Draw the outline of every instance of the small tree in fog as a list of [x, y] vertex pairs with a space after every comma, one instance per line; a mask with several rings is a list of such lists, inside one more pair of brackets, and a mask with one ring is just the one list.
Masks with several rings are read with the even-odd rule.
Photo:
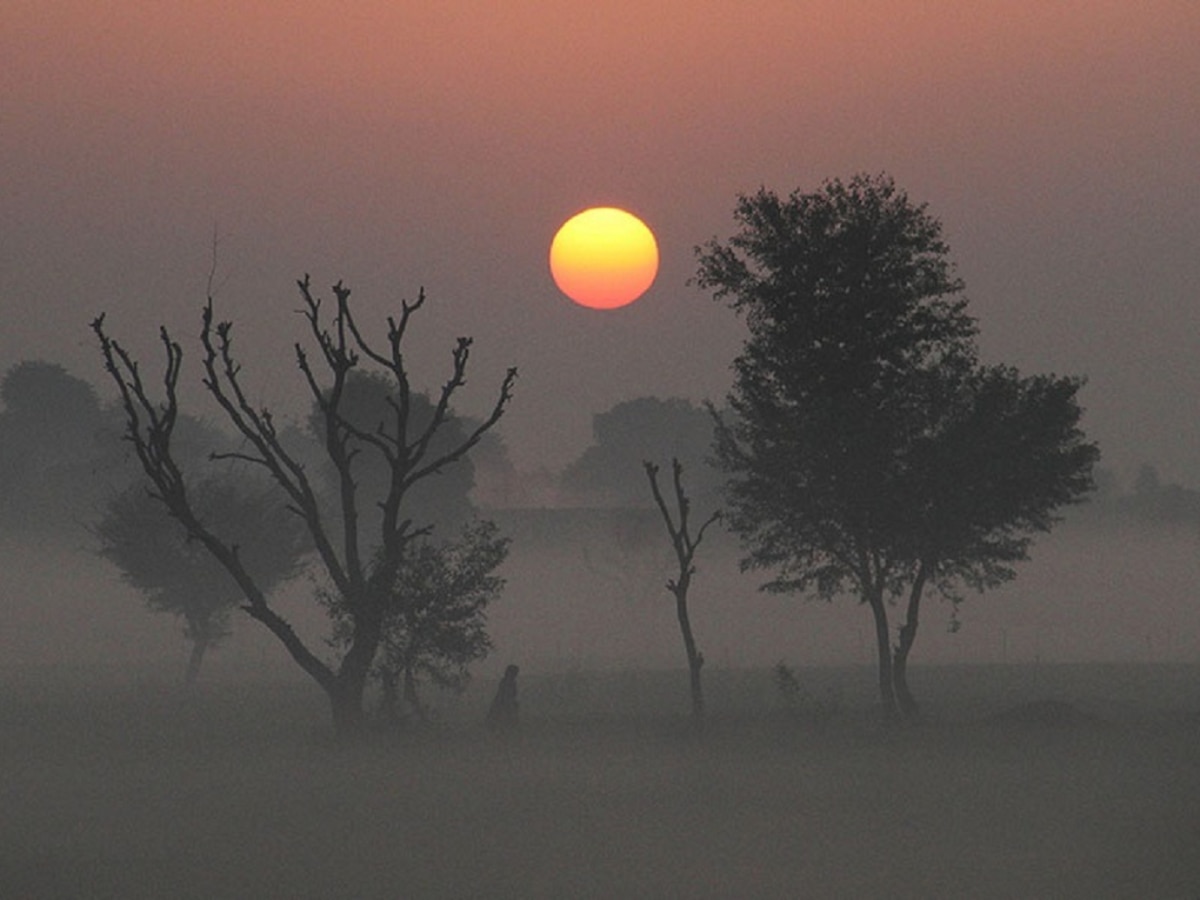
[[[185, 675], [185, 685], [190, 688], [197, 679], [205, 654], [230, 635], [230, 615], [240, 599], [240, 590], [230, 574], [201, 543], [191, 538], [157, 498], [140, 485], [133, 485], [111, 499], [94, 531], [99, 541], [99, 554], [117, 566], [126, 582], [145, 595], [150, 609], [175, 615], [184, 621], [184, 635], [192, 647]], [[211, 478], [187, 487], [193, 508], [203, 520], [236, 544], [244, 567], [266, 594], [300, 570], [305, 553], [311, 548], [301, 521], [287, 512], [265, 482], [245, 477]]]
[[112, 462], [101, 458], [115, 447], [103, 444], [102, 435], [110, 421], [90, 384], [69, 374], [61, 365], [38, 360], [26, 360], [9, 367], [0, 383], [0, 504], [0, 527], [25, 535], [32, 531], [65, 535], [82, 523], [102, 495], [104, 484], [97, 471]]
[[[337, 491], [332, 501], [319, 493], [295, 448], [287, 447], [271, 413], [251, 403], [232, 346], [232, 322], [215, 322], [211, 296], [202, 310], [203, 385], [243, 443], [241, 450], [216, 456], [238, 458], [267, 473], [289, 510], [304, 523], [318, 561], [349, 623], [350, 635], [339, 658], [329, 662], [311, 648], [273, 604], [244, 560], [238, 545], [200, 514], [171, 444], [179, 412], [177, 394], [183, 351], [164, 328], [159, 332], [166, 355], [162, 400], [153, 398], [132, 355], [106, 332], [102, 315], [93, 322], [106, 369], [119, 390], [127, 422], [127, 435], [156, 496], [193, 539], [205, 547], [235, 580], [242, 595], [242, 609], [268, 629], [328, 697], [335, 729], [341, 733], [358, 731], [364, 723], [363, 694], [377, 656], [397, 576], [409, 545], [425, 529], [407, 515], [406, 499], [412, 486], [458, 462], [499, 421], [511, 399], [517, 370], [507, 370], [489, 414], [451, 446], [434, 450], [436, 437], [451, 415], [451, 402], [465, 382], [472, 339], [460, 337], [451, 354], [450, 375], [437, 393], [432, 417], [419, 427], [410, 419], [413, 391], [403, 346], [413, 317], [425, 304], [423, 291], [414, 302], [402, 301], [398, 317], [389, 317], [382, 347], [365, 339], [350, 309], [350, 289], [335, 284], [333, 313], [326, 314], [306, 275], [299, 283], [309, 338], [317, 351], [315, 363], [301, 343], [295, 345], [295, 358], [309, 394], [320, 410], [322, 448], [337, 475]], [[392, 388], [386, 415], [368, 428], [360, 427], [343, 413], [349, 374], [365, 365], [385, 374]], [[388, 475], [378, 496], [364, 496], [358, 485], [364, 459], [382, 459]], [[360, 510], [373, 505], [380, 509], [369, 544]]]
[[593, 416], [593, 441], [580, 456], [566, 467], [561, 476], [562, 486], [575, 501], [590, 506], [643, 507], [646, 501], [644, 486], [638, 481], [637, 468], [644, 459], [679, 458], [689, 470], [693, 497], [705, 502], [717, 497], [722, 476], [704, 459], [713, 439], [713, 423], [705, 409], [681, 398], [642, 397], [616, 404], [607, 411]]
[[682, 465], [676, 457], [672, 463], [675, 510], [673, 514], [658, 484], [658, 466], [648, 460], [643, 463], [653, 497], [666, 526], [678, 565], [678, 575], [667, 582], [667, 588], [675, 598], [677, 617], [686, 652], [690, 675], [691, 709], [693, 723], [698, 729], [704, 725], [704, 705], [701, 677], [704, 658], [697, 646], [691, 627], [687, 602], [691, 579], [695, 572], [694, 559], [696, 551], [708, 527], [720, 518], [720, 511], [714, 511], [701, 525], [693, 538], [689, 525], [690, 503], [682, 484]]
[[[871, 611], [875, 625], [881, 699], [885, 712], [917, 712], [905, 677], [923, 593], [930, 585], [952, 594], [960, 583], [983, 589], [1013, 576], [1012, 563], [1026, 556], [1032, 534], [1052, 526], [1054, 510], [1088, 492], [1097, 451], [1080, 432], [1079, 379], [1050, 376], [1023, 378], [1013, 369], [978, 365], [974, 326], [950, 262], [939, 222], [897, 188], [890, 178], [859, 176], [845, 183], [834, 179], [816, 193], [780, 197], [766, 190], [739, 198], [735, 213], [741, 229], [725, 244], [714, 240], [699, 250], [699, 282], [746, 316], [750, 334], [736, 361], [729, 417], [717, 416], [717, 459], [726, 472], [729, 521], [748, 551], [744, 566], [776, 570], [767, 590], [811, 592], [828, 600], [849, 588]], [[888, 609], [903, 599], [906, 619], [893, 650]]]
[[[411, 543], [399, 568], [384, 622], [383, 635], [375, 674], [382, 688], [382, 707], [389, 717], [400, 718], [401, 693], [409, 712], [424, 720], [427, 711], [419, 696], [419, 684], [425, 680], [445, 689], [460, 691], [469, 683], [469, 665], [486, 657], [492, 646], [486, 627], [487, 608], [503, 591], [505, 580], [494, 573], [507, 557], [510, 542], [490, 520], [478, 520], [465, 524], [454, 541], [416, 540]], [[335, 603], [329, 607], [335, 622], [334, 644], [343, 644], [352, 637], [351, 624], [342, 605]]]

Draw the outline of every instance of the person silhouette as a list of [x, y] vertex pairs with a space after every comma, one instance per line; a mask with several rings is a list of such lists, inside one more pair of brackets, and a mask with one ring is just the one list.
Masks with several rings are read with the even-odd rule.
[[509, 664], [498, 686], [487, 716], [487, 724], [491, 731], [508, 731], [514, 729], [518, 723], [517, 676], [520, 670], [517, 665]]

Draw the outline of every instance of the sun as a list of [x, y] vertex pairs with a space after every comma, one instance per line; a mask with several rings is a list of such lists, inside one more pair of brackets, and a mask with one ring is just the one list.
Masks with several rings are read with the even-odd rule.
[[559, 289], [577, 304], [596, 309], [614, 309], [630, 304], [644, 294], [656, 277], [659, 259], [656, 240], [648, 225], [632, 214], [614, 207], [594, 207], [573, 216], [560, 227], [551, 244], [549, 264], [553, 278]]

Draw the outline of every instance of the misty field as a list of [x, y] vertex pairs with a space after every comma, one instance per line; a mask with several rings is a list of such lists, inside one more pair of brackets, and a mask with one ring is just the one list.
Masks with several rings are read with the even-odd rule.
[[331, 740], [320, 695], [307, 684], [214, 682], [186, 705], [163, 676], [23, 668], [0, 672], [0, 757], [5, 779], [0, 816], [0, 897], [210, 898], [631, 897], [1196, 898], [1200, 888], [1200, 666], [931, 667], [915, 674], [928, 714], [920, 726], [883, 730], [871, 714], [869, 669], [797, 670], [803, 692], [795, 705], [784, 705], [768, 670], [707, 672], [712, 724], [702, 741], [685, 728], [685, 673], [573, 673], [522, 677], [522, 729], [504, 740], [480, 727], [489, 687], [484, 683], [444, 710], [442, 725], [426, 733], [383, 736], [348, 747]]

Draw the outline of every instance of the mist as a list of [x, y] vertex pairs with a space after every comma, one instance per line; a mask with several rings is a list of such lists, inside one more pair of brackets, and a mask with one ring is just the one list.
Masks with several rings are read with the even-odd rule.
[[[406, 897], [811, 896], [1174, 896], [1197, 882], [1190, 828], [1200, 785], [1193, 772], [1195, 723], [1200, 704], [1200, 616], [1190, 598], [1200, 572], [1197, 522], [1148, 521], [1097, 502], [1039, 540], [1015, 582], [961, 603], [931, 602], [911, 677], [926, 710], [923, 724], [895, 731], [877, 719], [870, 619], [852, 597], [829, 603], [761, 593], [761, 573], [739, 573], [740, 548], [729, 534], [714, 531], [700, 549], [690, 600], [693, 626], [704, 657], [709, 724], [700, 739], [687, 721], [687, 669], [666, 581], [673, 565], [662, 521], [652, 507], [489, 509], [513, 542], [503, 595], [488, 612], [494, 647], [464, 693], [431, 692], [435, 723], [348, 744], [332, 738], [325, 701], [272, 637], [243, 614], [234, 618], [232, 637], [209, 655], [194, 693], [180, 689], [186, 654], [178, 620], [149, 610], [76, 526], [56, 535], [9, 535], [0, 549], [0, 592], [9, 607], [0, 640], [0, 757], [10, 778], [0, 830], [0, 888], [12, 896], [179, 897], [305, 896]], [[520, 664], [520, 730], [501, 736], [484, 729], [485, 715], [502, 668]], [[303, 577], [280, 589], [279, 606], [306, 639], [319, 641], [329, 628]], [[797, 692], [783, 692], [772, 668], [782, 663], [797, 678]]]
[[[1200, 889], [1196, 744], [1200, 713], [1200, 354], [1200, 252], [1200, 17], [1194, 0], [855, 4], [846, 2], [522, 4], [124, 2], [120, 8], [66, 0], [5, 8], [0, 275], [0, 599], [1, 897], [190, 898], [1195, 897]], [[921, 708], [901, 723], [880, 709], [880, 635], [859, 597], [768, 593], [724, 519], [699, 545], [686, 603], [703, 664], [704, 716], [696, 716], [676, 598], [677, 560], [641, 465], [682, 459], [694, 526], [725, 502], [705, 402], [726, 409], [749, 323], [696, 283], [699, 250], [730, 235], [739, 196], [814, 190], [853, 173], [888, 173], [939, 221], [978, 325], [978, 362], [1079, 378], [1080, 429], [1100, 452], [1097, 488], [1036, 539], [1010, 581], [983, 593], [927, 594], [906, 675]], [[510, 407], [482, 442], [423, 497], [435, 588], [467, 566], [453, 551], [458, 517], [495, 521], [502, 560], [443, 649], [463, 671], [361, 669], [363, 726], [351, 735], [334, 714], [347, 621], [369, 604], [337, 596], [306, 543], [289, 546], [269, 602], [288, 627], [271, 632], [246, 592], [221, 593], [213, 647], [191, 668], [197, 627], [159, 584], [117, 567], [97, 526], [120, 495], [148, 498], [91, 322], [100, 314], [160, 389], [163, 324], [183, 349], [178, 446], [189, 473], [245, 474], [207, 455], [247, 450], [201, 383], [201, 308], [232, 321], [244, 385], [323, 492], [337, 477], [312, 440], [313, 402], [292, 350], [309, 336], [296, 285], [310, 273], [316, 294], [345, 284], [365, 333], [376, 336], [423, 291], [428, 298], [403, 356], [415, 391], [436, 399], [460, 335], [472, 335], [469, 387], [453, 401], [456, 428], [485, 420], [509, 366], [520, 369]], [[578, 306], [556, 291], [546, 257], [560, 223], [594, 204], [626, 207], [653, 229], [661, 259], [656, 281], [636, 303], [606, 314]], [[228, 558], [250, 557], [278, 509], [249, 504]], [[520, 668], [504, 729], [491, 714], [510, 665]], [[904, 596], [895, 596], [882, 650], [898, 639]], [[158, 509], [150, 535], [183, 534], [177, 519]], [[371, 503], [389, 480], [370, 473]]]

